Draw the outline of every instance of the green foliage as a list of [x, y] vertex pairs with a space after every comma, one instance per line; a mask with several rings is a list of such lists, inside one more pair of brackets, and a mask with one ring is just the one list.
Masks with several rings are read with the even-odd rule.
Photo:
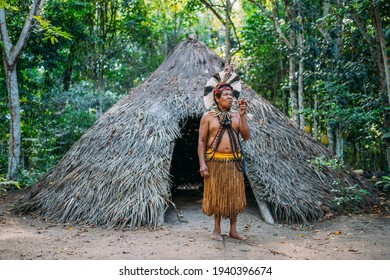
[[[20, 185], [29, 185], [44, 172], [50, 169], [106, 109], [134, 87], [143, 82], [161, 63], [178, 42], [191, 33], [196, 33], [199, 39], [220, 53], [223, 49], [224, 32], [214, 26], [210, 11], [198, 0], [156, 0], [150, 1], [138, 0], [114, 1], [94, 0], [49, 0], [46, 4], [30, 37], [29, 42], [18, 63], [18, 76], [22, 115], [22, 160]], [[305, 109], [304, 114], [308, 123], [318, 122], [318, 135], [326, 134], [329, 127], [342, 130], [346, 148], [344, 160], [317, 158], [311, 160], [314, 167], [336, 169], [344, 162], [354, 167], [368, 170], [386, 170], [387, 162], [385, 156], [386, 146], [390, 133], [386, 119], [389, 112], [388, 95], [381, 91], [378, 72], [366, 41], [352, 18], [352, 13], [356, 12], [370, 35], [375, 39], [375, 32], [370, 14], [371, 1], [347, 1], [340, 7], [331, 1], [329, 15], [323, 18], [323, 1], [305, 1], [297, 2], [301, 8], [302, 26], [288, 20], [285, 8], [298, 8], [287, 2], [279, 1], [280, 23], [282, 32], [288, 37], [290, 30], [302, 31], [305, 38], [303, 61], [305, 70], [304, 75]], [[289, 114], [288, 49], [276, 32], [272, 20], [248, 1], [241, 1], [242, 10], [234, 11], [240, 21], [238, 31], [242, 49], [236, 58], [241, 78], [256, 91], [284, 112]], [[0, 176], [6, 174], [8, 161], [9, 119], [8, 99], [3, 68], [0, 68]], [[11, 39], [14, 43], [22, 28], [31, 1], [15, 0], [11, 2], [0, 0], [0, 7], [6, 8], [7, 25]], [[375, 1], [379, 8], [387, 46], [390, 38], [388, 3], [384, 1]], [[324, 29], [335, 41], [327, 42], [318, 28], [323, 19]], [[345, 197], [352, 200], [355, 190], [345, 190]], [[298, 62], [300, 56], [296, 47], [293, 54]], [[388, 190], [385, 179], [378, 187]], [[336, 38], [341, 38], [343, 44], [339, 50]]]
[[[68, 0], [52, 0], [47, 2], [40, 17], [35, 17], [38, 23], [32, 33], [28, 44], [18, 64], [18, 73], [21, 108], [22, 149], [21, 184], [28, 185], [53, 166], [79, 137], [93, 124], [98, 117], [121, 97], [148, 77], [151, 72], [157, 68], [172, 48], [189, 33], [194, 24], [198, 22], [197, 16], [187, 10], [188, 1], [116, 1], [90, 0], [86, 1]], [[9, 116], [4, 75], [1, 67], [0, 72], [0, 121], [0, 174], [6, 174], [9, 134]], [[30, 4], [19, 0], [11, 5], [19, 9], [7, 9], [7, 22], [11, 38], [15, 39], [22, 27]]]
[[108, 91], [104, 93], [94, 92], [92, 84], [84, 82], [71, 88], [69, 91], [62, 91], [54, 89], [48, 92], [40, 93], [32, 98], [38, 102], [28, 104], [32, 107], [25, 107], [24, 114], [25, 117], [22, 125], [23, 153], [26, 155], [24, 163], [28, 170], [49, 170], [61, 157], [95, 121], [97, 117], [109, 108], [119, 99], [120, 95]]
[[311, 164], [318, 170], [322, 170], [324, 167], [329, 169], [339, 171], [343, 168], [344, 164], [344, 162], [337, 157], [335, 157], [328, 159], [324, 159], [326, 158], [322, 155], [318, 157], [314, 157], [313, 159], [307, 160], [310, 164]]
[[347, 208], [353, 207], [354, 204], [357, 205], [366, 197], [370, 195], [370, 193], [366, 190], [362, 189], [356, 185], [355, 185], [351, 187], [343, 187], [339, 192], [338, 197], [332, 202], [339, 206], [346, 207], [345, 211], [352, 211], [356, 209], [349, 209]]
[[370, 194], [367, 190], [363, 189], [357, 184], [352, 186], [346, 186], [341, 179], [341, 173], [344, 166], [344, 162], [340, 158], [336, 157], [327, 159], [323, 156], [319, 156], [307, 161], [310, 163], [319, 171], [324, 171], [324, 169], [335, 171], [337, 176], [333, 183], [336, 188], [331, 191], [335, 193], [335, 199], [331, 202], [336, 205], [343, 208], [347, 211], [354, 211], [353, 205], [357, 205], [368, 196], [370, 196]]
[[50, 42], [53, 44], [58, 43], [58, 37], [61, 37], [70, 40], [72, 39], [72, 35], [64, 31], [62, 31], [60, 27], [57, 27], [52, 25], [50, 20], [44, 19], [40, 16], [34, 16], [34, 19], [37, 20], [40, 26], [44, 32], [43, 31], [44, 36], [43, 40], [44, 42], [50, 39]]
[[[319, 124], [318, 135], [325, 134], [331, 129], [341, 131], [345, 144], [345, 151], [344, 161], [355, 168], [371, 171], [388, 169], [387, 162], [383, 152], [386, 148], [385, 137], [388, 130], [386, 122], [386, 113], [384, 109], [388, 97], [382, 93], [380, 87], [378, 70], [375, 66], [376, 60], [370, 52], [367, 43], [357, 27], [356, 22], [352, 17], [354, 11], [366, 27], [370, 36], [375, 37], [375, 35], [370, 16], [371, 3], [367, 1], [350, 1], [338, 7], [332, 5], [328, 16], [323, 19], [317, 2], [304, 2], [307, 18], [313, 18], [316, 27], [325, 18], [326, 22], [325, 31], [329, 33], [333, 42], [326, 41], [322, 36], [318, 36], [309, 29], [305, 30], [306, 49], [304, 62], [306, 70], [304, 74], [305, 95], [306, 101], [304, 114], [309, 124], [315, 121]], [[384, 5], [383, 1], [378, 1], [378, 5]], [[383, 16], [383, 23], [386, 22], [386, 16]], [[343, 24], [341, 29], [340, 22]], [[380, 11], [385, 14], [384, 10]]]
[[3, 194], [7, 193], [8, 190], [19, 189], [20, 189], [20, 183], [12, 180], [8, 180], [2, 177], [0, 177], [0, 197]]
[[341, 173], [344, 166], [344, 162], [337, 157], [327, 159], [323, 156], [319, 156], [307, 161], [310, 163], [319, 171], [323, 171], [326, 169], [336, 172], [337, 176], [333, 183], [335, 189], [331, 190], [335, 193], [335, 199], [331, 202], [336, 205], [343, 208], [347, 211], [352, 211], [356, 209], [349, 209], [355, 204], [357, 205], [368, 196], [370, 196], [370, 194], [367, 190], [363, 189], [357, 184], [352, 186], [346, 186], [341, 179]]
[[389, 194], [390, 192], [390, 177], [388, 176], [383, 176], [375, 183], [375, 187], [379, 190], [385, 193]]
[[385, 139], [390, 138], [390, 132], [386, 132], [382, 137], [382, 139]]
[[0, 0], [0, 9], [3, 9], [9, 5], [7, 0]]
[[245, 24], [240, 32], [243, 38], [242, 49], [242, 54], [244, 63], [240, 69], [242, 73], [242, 79], [246, 81], [254, 90], [268, 100], [272, 100], [273, 104], [284, 111], [286, 111], [286, 106], [285, 90], [279, 86], [283, 84], [284, 77], [288, 68], [287, 64], [285, 69], [280, 68], [281, 63], [286, 56], [286, 50], [276, 34], [274, 26], [271, 20], [263, 14], [258, 12], [256, 8], [252, 5], [246, 5], [245, 8], [246, 11]]

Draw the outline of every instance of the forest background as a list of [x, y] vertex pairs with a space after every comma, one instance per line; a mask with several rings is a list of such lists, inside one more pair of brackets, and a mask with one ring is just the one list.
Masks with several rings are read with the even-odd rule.
[[[361, 169], [366, 173], [389, 172], [390, 158], [390, 100], [388, 59], [390, 36], [390, 2], [383, 0], [323, 0], [305, 1], [219, 0], [49, 0], [43, 1], [1, 0], [0, 5], [1, 42], [3, 67], [0, 71], [0, 191], [10, 188], [30, 185], [56, 164], [76, 140], [111, 106], [147, 78], [163, 61], [177, 43], [192, 34], [228, 61], [234, 61], [243, 81], [291, 118], [292, 122], [333, 151], [335, 159], [328, 162], [319, 157], [316, 164], [335, 165], [343, 162], [354, 169]], [[390, 178], [385, 176], [386, 183], [380, 186], [387, 192]]]

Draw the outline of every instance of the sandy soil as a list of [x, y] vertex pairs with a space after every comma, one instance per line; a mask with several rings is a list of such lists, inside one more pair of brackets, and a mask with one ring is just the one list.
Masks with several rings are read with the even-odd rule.
[[[199, 259], [239, 259], [246, 260], [255, 259], [278, 260], [294, 259], [349, 260], [390, 260], [390, 215], [387, 213], [341, 216], [329, 218], [307, 227], [298, 225], [266, 224], [262, 219], [254, 201], [248, 199], [248, 206], [244, 213], [239, 216], [238, 229], [250, 238], [244, 242], [224, 236], [224, 241], [214, 241], [209, 239], [213, 224], [212, 218], [201, 213], [201, 200], [198, 193], [190, 194], [188, 192], [174, 197], [178, 212], [172, 208], [167, 211], [165, 224], [154, 230], [142, 228], [134, 231], [109, 229], [82, 225], [56, 224], [31, 215], [21, 216], [10, 214], [11, 206], [21, 197], [22, 192], [12, 192], [0, 197], [0, 259], [7, 260], [44, 259], [44, 260], [67, 259], [81, 260], [95, 259], [104, 260], [113, 259], [117, 260], [128, 259], [150, 260], [155, 259]], [[228, 219], [221, 224], [225, 235], [228, 229]]]

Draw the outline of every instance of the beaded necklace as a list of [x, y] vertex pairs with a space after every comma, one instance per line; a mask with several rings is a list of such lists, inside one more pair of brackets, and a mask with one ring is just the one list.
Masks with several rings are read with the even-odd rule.
[[215, 103], [212, 108], [212, 110], [215, 116], [218, 117], [220, 123], [223, 124], [227, 125], [227, 121], [228, 122], [230, 123], [234, 112], [229, 108], [228, 110], [222, 111], [220, 109]]

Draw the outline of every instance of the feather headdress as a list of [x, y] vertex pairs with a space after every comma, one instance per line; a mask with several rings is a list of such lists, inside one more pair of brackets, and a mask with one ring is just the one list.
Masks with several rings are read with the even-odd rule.
[[214, 102], [214, 90], [216, 86], [220, 83], [228, 83], [232, 87], [233, 91], [233, 95], [236, 100], [238, 100], [241, 90], [241, 82], [239, 77], [234, 71], [234, 64], [228, 64], [224, 70], [218, 73], [214, 74], [211, 78], [206, 84], [204, 90], [204, 104], [206, 109], [210, 109]]

